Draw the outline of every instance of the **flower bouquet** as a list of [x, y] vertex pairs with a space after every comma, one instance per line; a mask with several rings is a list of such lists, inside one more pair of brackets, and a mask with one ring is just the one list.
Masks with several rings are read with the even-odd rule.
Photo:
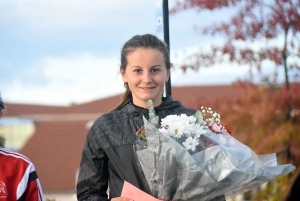
[[[250, 148], [238, 141], [230, 135], [230, 131], [220, 123], [220, 115], [208, 108], [201, 107], [202, 112], [197, 111], [195, 116], [188, 116], [184, 114], [178, 115], [170, 115], [163, 119], [159, 125], [159, 120], [154, 111], [152, 101], [148, 101], [149, 115], [149, 121], [144, 118], [144, 127], [140, 129], [137, 133], [139, 137], [134, 147], [137, 160], [143, 171], [153, 196], [162, 200], [172, 200], [176, 201], [185, 200], [191, 201], [208, 200], [224, 195], [231, 197], [245, 192], [261, 185], [277, 176], [291, 172], [295, 167], [289, 164], [283, 165], [277, 165], [277, 159], [275, 154], [261, 155], [256, 155]], [[209, 114], [211, 117], [204, 118]]]

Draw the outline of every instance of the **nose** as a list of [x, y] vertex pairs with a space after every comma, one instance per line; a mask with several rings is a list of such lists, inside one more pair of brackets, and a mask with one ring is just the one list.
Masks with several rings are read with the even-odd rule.
[[143, 78], [143, 83], [147, 83], [147, 84], [152, 82], [152, 77], [151, 73], [146, 71], [145, 73], [144, 71]]

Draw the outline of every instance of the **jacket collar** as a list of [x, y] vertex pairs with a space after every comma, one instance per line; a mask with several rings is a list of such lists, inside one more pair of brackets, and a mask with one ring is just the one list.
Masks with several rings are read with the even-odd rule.
[[[163, 102], [162, 104], [154, 108], [156, 112], [157, 111], [158, 111], [166, 109], [170, 109], [182, 106], [182, 104], [178, 101], [174, 101], [172, 97], [171, 96], [167, 96], [162, 98]], [[121, 109], [122, 110], [128, 113], [138, 112], [141, 113], [148, 113], [148, 109], [146, 108], [140, 107], [136, 105], [135, 106], [131, 100], [130, 102]]]

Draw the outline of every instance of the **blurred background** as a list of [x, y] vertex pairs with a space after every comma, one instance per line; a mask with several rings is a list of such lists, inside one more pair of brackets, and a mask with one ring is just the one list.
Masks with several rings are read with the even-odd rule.
[[[119, 70], [120, 51], [124, 43], [134, 35], [150, 33], [155, 35], [156, 17], [155, 0], [122, 0], [99, 1], [93, 0], [43, 0], [0, 0], [0, 91], [6, 107], [0, 123], [0, 141], [4, 147], [23, 153], [31, 159], [36, 166], [46, 198], [58, 200], [75, 200], [75, 186], [82, 149], [86, 134], [95, 119], [114, 108], [120, 101], [124, 89]], [[280, 163], [292, 163], [298, 168], [289, 175], [278, 178], [261, 187], [231, 200], [283, 200], [295, 176], [299, 170], [300, 148], [300, 58], [299, 34], [300, 28], [300, 2], [296, 0], [277, 0], [261, 1], [233, 0], [229, 1], [207, 0], [200, 1], [184, 0], [169, 0], [169, 24], [171, 60], [174, 65], [171, 74], [172, 96], [186, 106], [198, 109], [203, 105], [211, 107], [221, 114], [221, 121], [232, 131], [233, 136], [249, 146], [259, 154], [276, 152]]]

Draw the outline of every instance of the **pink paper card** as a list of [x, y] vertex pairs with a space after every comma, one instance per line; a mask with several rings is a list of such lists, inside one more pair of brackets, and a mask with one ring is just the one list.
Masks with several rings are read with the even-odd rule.
[[122, 190], [121, 197], [125, 197], [133, 199], [135, 201], [162, 201], [144, 192], [133, 185], [129, 183], [126, 181], [124, 181], [123, 189]]

